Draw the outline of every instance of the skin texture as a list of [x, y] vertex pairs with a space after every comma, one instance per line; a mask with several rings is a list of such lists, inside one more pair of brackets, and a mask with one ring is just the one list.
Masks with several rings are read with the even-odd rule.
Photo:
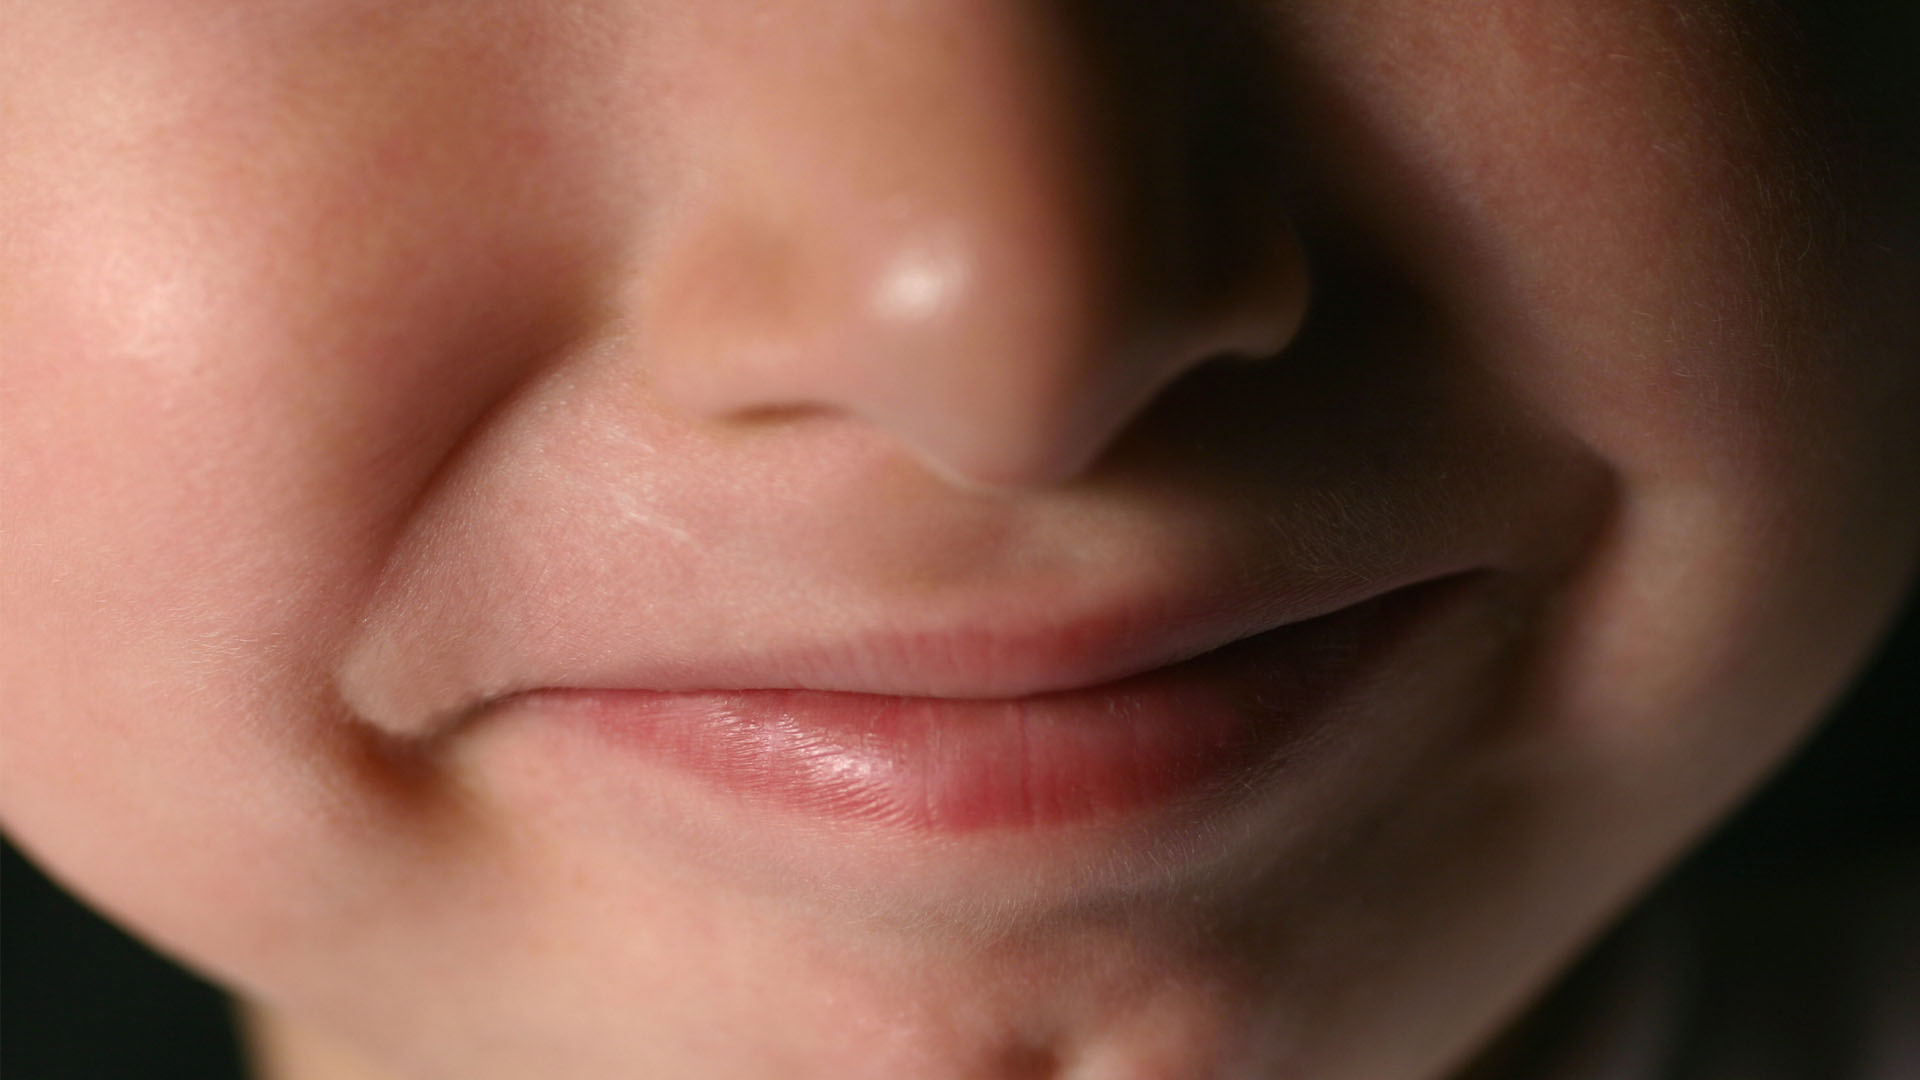
[[[1629, 0], [1317, 0], [1261, 7], [1011, 3], [297, 2], [0, 1], [0, 686], [0, 818], [19, 843], [98, 907], [258, 1005], [282, 1077], [954, 1076], [1436, 1078], [1466, 1059], [1626, 902], [1793, 750], [1879, 634], [1917, 558], [1914, 340], [1887, 298], [1912, 294], [1904, 248], [1875, 232], [1766, 18], [1744, 7]], [[435, 728], [447, 710], [600, 657], [691, 663], [736, 644], [795, 649], [859, 627], [1022, 625], [1089, 597], [1182, 589], [1231, 568], [1256, 588], [1333, 591], [1444, 564], [1483, 572], [1475, 597], [1407, 651], [1258, 797], [1165, 843], [1095, 836], [1062, 861], [1027, 858], [1018, 839], [881, 838], [888, 860], [838, 854], [855, 825], [763, 821], [664, 772], [613, 785], [585, 747], [516, 712]], [[879, 653], [840, 659], [876, 678], [920, 679]]]

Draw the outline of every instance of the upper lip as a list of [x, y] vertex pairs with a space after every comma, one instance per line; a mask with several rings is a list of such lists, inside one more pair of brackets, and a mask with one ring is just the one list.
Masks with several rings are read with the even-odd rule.
[[894, 627], [749, 654], [713, 657], [696, 669], [672, 674], [638, 671], [613, 683], [667, 691], [797, 689], [953, 699], [1009, 699], [1096, 686], [1166, 667], [1266, 632], [1342, 610], [1413, 583], [1411, 579], [1376, 583], [1349, 592], [1306, 598], [1269, 598], [1236, 606], [1213, 599], [1180, 603], [1166, 600], [1111, 605], [1031, 623], [979, 621], [901, 629]]
[[[536, 499], [523, 515], [496, 515], [464, 530], [430, 517], [402, 546], [368, 600], [332, 674], [343, 709], [377, 730], [406, 740], [438, 737], [516, 697], [543, 691], [647, 691], [671, 693], [813, 690], [918, 698], [1011, 699], [1095, 687], [1163, 668], [1263, 633], [1342, 610], [1417, 583], [1505, 561], [1505, 536], [1470, 530], [1415, 535], [1389, 529], [1343, 540], [1324, 524], [1289, 533], [1245, 524], [1231, 507], [1177, 505], [1184, 513], [1095, 515], [1082, 538], [1074, 516], [910, 499], [907, 507], [859, 535], [836, 523], [851, 517], [785, 501], [774, 506], [800, 515], [791, 531], [740, 527], [744, 510], [702, 517], [696, 505], [668, 518], [713, 539], [711, 543], [638, 542], [620, 507], [587, 502], [551, 512]], [[671, 510], [674, 491], [656, 494]]]
[[1085, 606], [1027, 622], [981, 618], [863, 629], [799, 643], [701, 652], [696, 662], [579, 659], [529, 673], [514, 682], [472, 690], [461, 699], [413, 718], [394, 711], [382, 725], [409, 734], [437, 734], [460, 726], [500, 704], [535, 693], [557, 691], [744, 692], [758, 690], [810, 690], [943, 699], [1011, 699], [1100, 686], [1185, 661], [1260, 634], [1336, 612], [1466, 567], [1408, 572], [1385, 579], [1301, 593], [1162, 596]]

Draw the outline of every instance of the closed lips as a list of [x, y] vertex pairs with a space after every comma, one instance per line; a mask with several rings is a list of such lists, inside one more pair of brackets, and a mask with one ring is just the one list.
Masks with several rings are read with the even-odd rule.
[[892, 828], [957, 833], [994, 829], [1038, 829], [1109, 818], [1245, 791], [1285, 745], [1311, 728], [1329, 701], [1372, 666], [1419, 613], [1472, 576], [1457, 575], [1397, 590], [1242, 640], [1194, 658], [1114, 680], [1016, 697], [947, 698], [803, 689], [667, 691], [608, 688], [547, 688], [513, 695], [494, 706], [553, 722], [585, 725], [612, 748], [688, 771], [721, 790], [782, 812]]

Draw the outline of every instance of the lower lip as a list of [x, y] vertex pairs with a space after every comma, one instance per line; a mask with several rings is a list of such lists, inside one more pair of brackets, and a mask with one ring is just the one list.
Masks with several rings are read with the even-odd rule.
[[736, 796], [810, 817], [948, 834], [1052, 827], [1110, 819], [1258, 790], [1256, 782], [1326, 716], [1343, 691], [1361, 681], [1455, 577], [1401, 589], [1321, 617], [1277, 629], [1188, 661], [1104, 685], [1008, 700], [934, 699], [804, 690], [765, 690], [691, 693], [618, 690], [542, 690], [526, 694], [518, 704], [588, 724], [615, 746], [684, 770]]

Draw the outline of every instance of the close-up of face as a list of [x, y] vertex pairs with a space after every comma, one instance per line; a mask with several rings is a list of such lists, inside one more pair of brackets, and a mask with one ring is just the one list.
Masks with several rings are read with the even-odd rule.
[[10, 839], [91, 906], [233, 993], [255, 1022], [264, 1078], [978, 1077], [1440, 1079], [1470, 1060], [1638, 895], [1794, 753], [1884, 633], [1920, 560], [1920, 393], [1911, 244], [1836, 96], [1816, 92], [1794, 16], [1754, 0], [1275, 0], [1271, 2], [476, 0], [0, 0], [0, 812]]

